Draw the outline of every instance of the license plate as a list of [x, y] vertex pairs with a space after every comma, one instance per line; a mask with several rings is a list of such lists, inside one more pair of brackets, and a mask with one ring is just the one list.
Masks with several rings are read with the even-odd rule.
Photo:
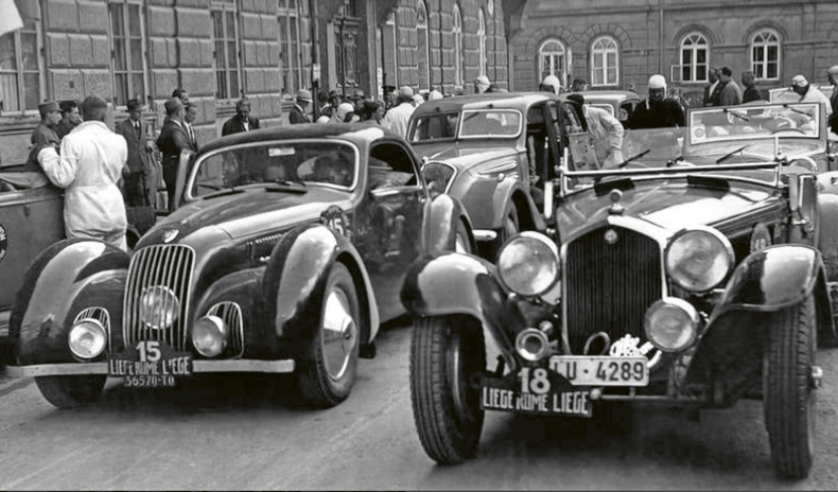
[[114, 354], [108, 361], [108, 375], [114, 377], [123, 377], [127, 387], [141, 387], [150, 388], [175, 386], [177, 379], [192, 375], [192, 355], [187, 352], [177, 352], [170, 345], [157, 341], [142, 341], [118, 354]]
[[592, 406], [590, 396], [590, 389], [574, 388], [566, 379], [556, 372], [543, 368], [532, 368], [524, 367], [517, 374], [511, 373], [502, 379], [486, 378], [481, 381], [480, 390], [480, 409], [545, 416], [554, 415], [572, 415], [582, 417], [592, 417]]
[[648, 386], [649, 382], [648, 359], [642, 356], [636, 357], [588, 356], [567, 356], [553, 355], [549, 361], [549, 368], [562, 376], [575, 386]]

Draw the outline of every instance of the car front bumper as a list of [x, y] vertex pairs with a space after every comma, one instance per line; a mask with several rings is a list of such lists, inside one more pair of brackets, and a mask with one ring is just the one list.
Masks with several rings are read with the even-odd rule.
[[[246, 360], [237, 359], [233, 360], [192, 360], [192, 373], [290, 373], [295, 371], [295, 363], [293, 359], [271, 361], [259, 360]], [[18, 378], [27, 377], [74, 375], [108, 375], [108, 362], [92, 362], [90, 363], [71, 363], [45, 364], [22, 366], [7, 366], [6, 371], [10, 376]]]

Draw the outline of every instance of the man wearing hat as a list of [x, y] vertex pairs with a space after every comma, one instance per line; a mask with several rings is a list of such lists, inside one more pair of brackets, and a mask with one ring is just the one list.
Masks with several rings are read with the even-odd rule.
[[627, 122], [626, 127], [630, 129], [646, 129], [668, 127], [683, 127], [685, 119], [683, 109], [677, 101], [665, 97], [667, 92], [666, 81], [663, 75], [657, 74], [650, 77], [648, 81], [648, 98], [638, 104]]
[[225, 122], [222, 129], [222, 136], [243, 132], [251, 131], [260, 128], [260, 124], [258, 118], [250, 116], [251, 107], [250, 100], [243, 98], [236, 103], [236, 114]]
[[310, 91], [303, 89], [297, 90], [296, 99], [296, 104], [291, 109], [289, 115], [289, 123], [292, 124], [311, 123], [311, 121], [307, 115], [307, 107], [312, 101], [312, 96]]
[[68, 238], [78, 237], [100, 239], [127, 252], [126, 235], [127, 219], [123, 196], [118, 185], [128, 158], [126, 139], [112, 132], [105, 123], [108, 107], [104, 98], [94, 95], [86, 98], [82, 104], [83, 122], [62, 140], [60, 155], [56, 154], [53, 147], [47, 146], [39, 156], [44, 172], [53, 184], [65, 189], [64, 202], [64, 213], [65, 231]]
[[820, 90], [815, 87], [810, 85], [806, 78], [801, 73], [793, 77], [791, 85], [791, 89], [802, 97], [799, 102], [819, 103], [823, 105], [827, 116], [830, 116], [832, 112], [831, 102]]
[[491, 84], [487, 76], [483, 75], [479, 75], [474, 82], [475, 93], [479, 94], [484, 92], [488, 89]]
[[130, 99], [127, 103], [128, 118], [115, 125], [115, 133], [123, 136], [127, 145], [127, 169], [123, 172], [125, 201], [128, 207], [154, 206], [157, 189], [157, 176], [156, 167], [151, 153], [155, 150], [153, 141], [149, 134], [146, 122], [142, 120], [143, 104], [137, 99]]
[[827, 70], [828, 81], [833, 85], [833, 91], [830, 100], [832, 111], [829, 120], [830, 127], [833, 133], [838, 134], [838, 65], [834, 65]]
[[413, 102], [414, 91], [408, 86], [402, 86], [398, 92], [398, 105], [389, 110], [382, 121], [382, 126], [405, 138], [406, 136], [408, 122], [415, 109]]
[[82, 122], [79, 109], [77, 103], [71, 100], [60, 101], [59, 105], [61, 116], [61, 120], [55, 128], [56, 133], [60, 139], [62, 138]]
[[161, 165], [168, 198], [168, 210], [174, 210], [175, 204], [175, 189], [177, 173], [181, 152], [191, 150], [183, 120], [185, 112], [185, 108], [179, 98], [171, 98], [164, 104], [166, 111], [166, 120], [156, 143], [162, 155]]
[[32, 145], [50, 144], [57, 145], [60, 143], [60, 139], [55, 129], [61, 119], [60, 109], [58, 103], [52, 101], [40, 104], [38, 108], [41, 118], [41, 120], [31, 134], [30, 141]]

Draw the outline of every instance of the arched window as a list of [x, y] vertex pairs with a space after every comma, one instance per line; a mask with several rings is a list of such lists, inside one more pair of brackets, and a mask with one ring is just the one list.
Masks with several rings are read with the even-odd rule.
[[462, 19], [459, 6], [455, 4], [453, 15], [453, 23], [452, 30], [454, 46], [453, 51], [455, 86], [463, 87], [465, 78], [464, 73], [463, 54], [462, 56], [463, 44]]
[[479, 68], [480, 74], [487, 74], [487, 59], [486, 36], [486, 22], [482, 7], [478, 11], [478, 30], [477, 32], [479, 48]]
[[611, 86], [618, 85], [619, 75], [619, 55], [618, 46], [616, 40], [609, 36], [603, 36], [594, 40], [591, 48], [592, 64], [591, 62], [592, 71], [591, 78], [592, 86]]
[[707, 82], [709, 58], [709, 45], [705, 36], [700, 33], [691, 33], [684, 38], [681, 43], [680, 54], [681, 82]]
[[555, 75], [564, 84], [566, 84], [565, 74], [566, 72], [566, 53], [565, 46], [558, 40], [552, 39], [544, 42], [539, 49], [539, 74], [540, 72], [539, 82], [549, 75]]
[[756, 32], [751, 40], [751, 68], [755, 75], [757, 80], [776, 80], [780, 78], [780, 69], [781, 57], [780, 52], [781, 42], [779, 34], [775, 31], [770, 29], [766, 29]]
[[419, 90], [425, 90], [430, 88], [430, 62], [429, 64], [430, 55], [427, 12], [424, 2], [419, 0], [417, 7], [417, 16], [418, 62]]

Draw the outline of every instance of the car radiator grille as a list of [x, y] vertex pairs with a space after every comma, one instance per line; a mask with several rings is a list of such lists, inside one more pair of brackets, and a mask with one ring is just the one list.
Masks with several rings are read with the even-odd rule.
[[[604, 227], [591, 232], [567, 245], [566, 254], [566, 286], [565, 290], [566, 322], [571, 350], [575, 354], [581, 354], [585, 343], [591, 334], [602, 331], [608, 334], [612, 342], [628, 334], [644, 340], [643, 321], [647, 308], [662, 296], [661, 250], [659, 244], [651, 238], [631, 230], [617, 227]], [[617, 241], [613, 244], [608, 244], [605, 239], [608, 230], [616, 232]]]
[[456, 173], [454, 166], [439, 162], [429, 162], [424, 165], [422, 169], [422, 173], [425, 180], [429, 186], [433, 183], [433, 188], [440, 192], [448, 192], [448, 189]]
[[[194, 268], [195, 254], [192, 248], [182, 245], [156, 245], [139, 249], [133, 256], [129, 269], [125, 296], [123, 318], [123, 334], [126, 348], [141, 340], [156, 340], [167, 344], [180, 351], [185, 351], [187, 347], [187, 325], [191, 286]], [[141, 318], [141, 301], [143, 294], [153, 289], [173, 293], [178, 302], [178, 307], [174, 321], [169, 328], [153, 328]], [[159, 303], [146, 308], [146, 317], [159, 315], [165, 310], [172, 307], [170, 303]]]

